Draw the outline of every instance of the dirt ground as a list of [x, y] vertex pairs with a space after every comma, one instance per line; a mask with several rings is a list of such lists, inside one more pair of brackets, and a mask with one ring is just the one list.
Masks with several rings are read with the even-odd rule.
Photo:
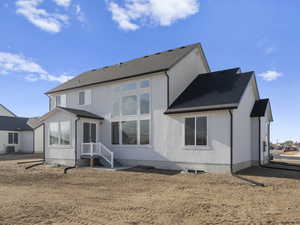
[[31, 224], [91, 224], [120, 225], [124, 224], [133, 225], [155, 224], [168, 225], [185, 224], [190, 225], [197, 224], [239, 224], [243, 225], [252, 224], [300, 224], [300, 173], [296, 172], [266, 169], [252, 169], [244, 171], [240, 177], [267, 184], [265, 187], [254, 185], [236, 177], [229, 175], [203, 174], [182, 174], [166, 173], [162, 171], [150, 170], [146, 172], [133, 171], [105, 171], [97, 169], [78, 169], [70, 170], [68, 174], [63, 174], [63, 168], [57, 168], [46, 166], [35, 167], [29, 170], [24, 169], [26, 165], [17, 165], [15, 160], [0, 161], [0, 224], [22, 225]]

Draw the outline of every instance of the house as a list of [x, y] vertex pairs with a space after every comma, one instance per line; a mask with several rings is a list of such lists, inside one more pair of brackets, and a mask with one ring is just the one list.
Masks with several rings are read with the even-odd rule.
[[18, 117], [8, 109], [0, 103], [0, 154], [4, 154], [9, 152], [13, 152], [32, 153], [33, 151], [33, 129], [28, 123], [31, 119], [27, 118]]
[[124, 62], [114, 65], [88, 71], [58, 86], [46, 93], [49, 98], [50, 111], [41, 118], [45, 133], [45, 161], [50, 164], [59, 164], [69, 166], [79, 166], [92, 161], [97, 158], [107, 166], [113, 167], [116, 161], [125, 166], [145, 165], [165, 169], [185, 169], [202, 170], [210, 172], [226, 172], [235, 171], [268, 161], [267, 151], [269, 144], [270, 122], [273, 121], [270, 103], [269, 99], [261, 99], [259, 93], [254, 72], [243, 72], [238, 68], [211, 72], [202, 48], [200, 44], [193, 44]]

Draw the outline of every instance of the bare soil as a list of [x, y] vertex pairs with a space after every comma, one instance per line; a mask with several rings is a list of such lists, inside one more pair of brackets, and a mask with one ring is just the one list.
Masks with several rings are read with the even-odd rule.
[[300, 177], [299, 172], [252, 168], [243, 172], [240, 177], [266, 184], [266, 187], [258, 186], [236, 177], [229, 175], [203, 174], [177, 174], [159, 170], [135, 171], [105, 171], [97, 169], [78, 169], [70, 170], [68, 174], [63, 174], [63, 168], [58, 168], [47, 166], [39, 166], [25, 171], [26, 164], [17, 165], [15, 160], [0, 161], [0, 224], [22, 225], [31, 224], [65, 224], [118, 225], [122, 224], [135, 225], [153, 224], [168, 225], [185, 224], [189, 225], [198, 224], [238, 224], [242, 225], [253, 224], [300, 224]]

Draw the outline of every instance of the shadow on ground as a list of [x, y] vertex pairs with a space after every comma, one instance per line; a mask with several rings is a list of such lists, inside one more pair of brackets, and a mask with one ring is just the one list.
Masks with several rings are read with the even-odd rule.
[[133, 172], [148, 173], [154, 174], [167, 175], [176, 175], [180, 173], [180, 171], [172, 170], [157, 169], [153, 167], [143, 166], [138, 166], [127, 169], [121, 171], [129, 172]]
[[43, 159], [43, 153], [28, 154], [22, 153], [9, 153], [11, 154], [6, 154], [0, 155], [0, 161], [13, 160], [30, 160], [37, 159], [35, 160]]
[[[283, 178], [296, 179], [300, 179], [300, 167], [296, 168], [292, 166], [286, 165], [281, 165], [272, 163], [272, 164], [265, 165], [272, 168], [270, 168], [252, 167], [238, 172], [237, 175], [246, 176], [269, 177], [272, 178]], [[294, 169], [299, 171], [291, 171], [294, 170]]]

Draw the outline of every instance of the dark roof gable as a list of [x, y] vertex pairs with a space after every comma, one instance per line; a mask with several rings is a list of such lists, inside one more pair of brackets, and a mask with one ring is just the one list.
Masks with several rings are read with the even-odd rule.
[[259, 99], [261, 100], [257, 100], [254, 105], [251, 113], [251, 117], [261, 117], [265, 116], [265, 115], [269, 101], [269, 99]]
[[142, 57], [132, 60], [114, 65], [104, 67], [100, 69], [97, 69], [86, 72], [62, 84], [57, 87], [50, 90], [45, 94], [49, 94], [61, 91], [97, 84], [122, 79], [143, 75], [151, 73], [165, 71], [169, 69], [180, 60], [194, 49], [198, 47], [201, 49], [201, 45], [198, 43], [158, 53], [147, 56]]
[[239, 68], [235, 68], [231, 69], [219, 71], [203, 74], [198, 75], [197, 77], [183, 92], [171, 105], [165, 113], [168, 114], [172, 113], [176, 113], [186, 111], [197, 111], [213, 109], [233, 108], [237, 108], [241, 98], [247, 86], [253, 75], [253, 72], [241, 73]]

